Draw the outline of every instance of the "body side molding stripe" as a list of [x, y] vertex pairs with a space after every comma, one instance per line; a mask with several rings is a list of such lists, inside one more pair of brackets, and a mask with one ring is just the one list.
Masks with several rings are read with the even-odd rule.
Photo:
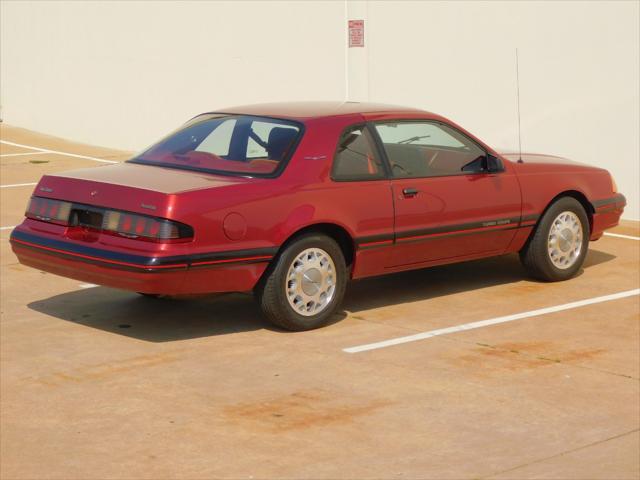
[[382, 234], [363, 237], [359, 237], [355, 239], [356, 246], [359, 248], [371, 248], [381, 246], [386, 246], [394, 243], [394, 233], [388, 234]]
[[512, 224], [486, 227], [477, 229], [467, 229], [449, 232], [430, 234], [422, 234], [411, 236], [405, 236], [397, 238], [396, 243], [411, 243], [451, 237], [470, 235], [490, 233], [492, 232], [510, 230], [521, 228], [517, 223]]
[[409, 230], [392, 234], [384, 234], [355, 238], [357, 249], [365, 249], [390, 246], [394, 244], [399, 243], [422, 241], [427, 241], [433, 238], [443, 238], [445, 237], [486, 233], [496, 231], [508, 230], [533, 226], [540, 216], [539, 214], [529, 214], [515, 219], [509, 218], [494, 219], [482, 221], [436, 227], [425, 229]]
[[540, 215], [538, 214], [528, 214], [530, 215], [526, 215], [522, 216], [520, 220], [521, 222], [536, 221], [539, 219]]
[[617, 194], [613, 197], [604, 199], [596, 200], [591, 201], [591, 203], [596, 209], [612, 204], [622, 203], [626, 206], [626, 197], [621, 194]]

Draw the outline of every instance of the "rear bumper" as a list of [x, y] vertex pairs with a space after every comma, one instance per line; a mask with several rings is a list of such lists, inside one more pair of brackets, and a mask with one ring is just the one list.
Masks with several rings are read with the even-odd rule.
[[618, 194], [613, 197], [592, 202], [595, 211], [593, 215], [593, 222], [590, 240], [594, 241], [603, 236], [604, 230], [617, 226], [626, 205], [626, 199], [623, 194]]
[[168, 256], [149, 256], [129, 254], [93, 247], [33, 233], [18, 226], [12, 233], [10, 240], [12, 248], [21, 263], [47, 272], [85, 282], [143, 293], [168, 294], [190, 294], [251, 291], [273, 257], [276, 249], [239, 250], [192, 255]]

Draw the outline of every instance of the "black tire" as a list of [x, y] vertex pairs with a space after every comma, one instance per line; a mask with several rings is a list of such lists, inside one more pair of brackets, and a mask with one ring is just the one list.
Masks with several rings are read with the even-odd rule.
[[[348, 279], [348, 270], [345, 263], [344, 255], [339, 245], [330, 237], [317, 233], [303, 234], [288, 244], [274, 260], [258, 285], [255, 292], [257, 300], [265, 316], [274, 324], [284, 329], [292, 331], [303, 331], [317, 328], [326, 325], [339, 307], [343, 299]], [[316, 314], [308, 316], [299, 314], [290, 303], [287, 294], [287, 274], [294, 260], [306, 250], [315, 248], [323, 250], [329, 255], [335, 267], [335, 279], [333, 295], [324, 308]]]
[[[549, 282], [562, 281], [573, 277], [580, 271], [588, 250], [590, 231], [588, 216], [582, 204], [572, 197], [561, 197], [552, 204], [543, 215], [531, 237], [520, 252], [520, 258], [528, 273], [536, 279]], [[579, 253], [571, 265], [566, 268], [560, 268], [553, 263], [549, 252], [548, 241], [552, 225], [558, 216], [565, 212], [572, 212], [578, 217], [582, 230], [582, 245]]]
[[160, 294], [155, 294], [139, 292], [135, 292], [142, 296], [151, 299], [162, 299], [167, 297], [166, 295]]

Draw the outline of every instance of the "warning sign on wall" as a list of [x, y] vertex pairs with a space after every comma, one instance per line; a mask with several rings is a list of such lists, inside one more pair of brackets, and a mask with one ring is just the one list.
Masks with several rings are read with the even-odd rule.
[[348, 20], [349, 40], [349, 48], [354, 47], [364, 47], [364, 20]]

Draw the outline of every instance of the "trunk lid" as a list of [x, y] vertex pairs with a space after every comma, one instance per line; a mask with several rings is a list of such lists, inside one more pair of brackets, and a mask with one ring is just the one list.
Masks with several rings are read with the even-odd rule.
[[128, 211], [166, 218], [170, 218], [177, 193], [188, 191], [216, 187], [220, 187], [252, 181], [248, 178], [238, 177], [227, 177], [175, 169], [126, 163], [82, 169], [43, 176], [37, 186], [33, 195], [94, 206]]

